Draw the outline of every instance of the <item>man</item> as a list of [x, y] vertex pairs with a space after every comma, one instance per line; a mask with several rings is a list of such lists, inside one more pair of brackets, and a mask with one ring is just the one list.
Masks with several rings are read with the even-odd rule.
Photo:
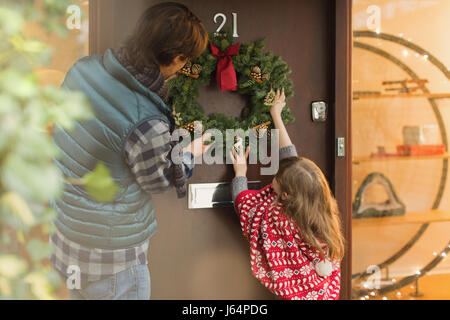
[[205, 152], [208, 147], [202, 144], [205, 137], [195, 140], [180, 153], [183, 164], [174, 164], [170, 156], [173, 146], [170, 141], [175, 126], [171, 112], [164, 102], [167, 97], [166, 81], [172, 77], [189, 61], [200, 55], [207, 46], [208, 35], [201, 21], [183, 5], [176, 3], [161, 3], [147, 9], [138, 23], [135, 31], [123, 46], [116, 50], [109, 49], [102, 55], [87, 56], [76, 62], [64, 79], [63, 87], [84, 92], [92, 105], [95, 115], [93, 119], [75, 124], [75, 128], [68, 133], [56, 125], [53, 137], [62, 154], [55, 162], [68, 178], [80, 178], [93, 170], [99, 161], [103, 162], [120, 188], [113, 201], [106, 203], [96, 202], [80, 185], [66, 184], [62, 198], [50, 203], [59, 212], [55, 222], [56, 230], [50, 241], [55, 249], [51, 259], [55, 268], [66, 278], [80, 275], [79, 287], [69, 288], [71, 299], [150, 299], [150, 277], [147, 265], [147, 253], [150, 238], [157, 230], [151, 194], [162, 192], [175, 185], [179, 197], [185, 196], [185, 180], [192, 175], [194, 158]]

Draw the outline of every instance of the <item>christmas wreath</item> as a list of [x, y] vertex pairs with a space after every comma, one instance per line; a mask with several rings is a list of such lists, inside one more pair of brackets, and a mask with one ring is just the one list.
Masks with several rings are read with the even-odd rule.
[[[262, 132], [266, 132], [273, 128], [269, 111], [277, 88], [285, 88], [286, 101], [293, 96], [293, 82], [286, 77], [292, 72], [280, 56], [276, 56], [272, 51], [263, 53], [265, 38], [244, 44], [240, 43], [233, 43], [232, 33], [228, 30], [223, 33], [217, 34], [210, 34], [210, 44], [202, 54], [193, 61], [187, 63], [180, 71], [181, 75], [169, 82], [169, 92], [168, 105], [172, 107], [173, 114], [177, 125], [188, 130], [192, 133], [196, 131], [204, 131], [211, 128], [219, 129], [225, 137], [225, 129], [242, 129], [247, 136], [252, 129], [259, 133], [261, 129], [269, 129]], [[230, 117], [217, 113], [208, 115], [196, 100], [199, 94], [199, 87], [209, 85], [214, 71], [216, 75], [216, 81], [223, 92], [230, 90], [250, 97], [249, 104], [244, 107], [239, 118]], [[282, 119], [286, 124], [294, 120], [289, 108], [285, 107], [282, 113]], [[201, 122], [201, 126], [196, 125]]]

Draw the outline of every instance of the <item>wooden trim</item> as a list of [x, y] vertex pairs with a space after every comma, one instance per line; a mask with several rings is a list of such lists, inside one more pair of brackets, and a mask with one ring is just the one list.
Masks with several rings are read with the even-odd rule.
[[110, 48], [114, 44], [113, 42], [115, 34], [115, 24], [114, 17], [116, 8], [115, 7], [115, 1], [109, 0], [89, 0], [89, 54], [103, 54], [107, 48]]
[[450, 158], [450, 154], [448, 153], [444, 153], [442, 154], [431, 155], [409, 156], [402, 156], [398, 155], [390, 156], [380, 156], [376, 157], [368, 156], [356, 157], [352, 158], [352, 163], [355, 164], [359, 164], [363, 162], [382, 162], [391, 161], [414, 160], [433, 160], [448, 159]]
[[450, 93], [432, 93], [414, 94], [416, 93], [409, 94], [401, 93], [399, 94], [354, 94], [353, 96], [353, 100], [366, 99], [390, 98], [413, 98], [444, 99], [449, 99], [450, 97]]
[[97, 0], [90, 0], [89, 3], [89, 56], [98, 52], [99, 24], [100, 23], [99, 18], [99, 1]]
[[[334, 42], [334, 47], [335, 51], [333, 64], [334, 66], [334, 72], [332, 88], [334, 99], [334, 153], [335, 157], [333, 174], [333, 178], [331, 182], [334, 193], [340, 209], [343, 226], [344, 235], [346, 240], [346, 253], [342, 262], [341, 277], [341, 288], [340, 299], [351, 299], [352, 294], [352, 251], [352, 213], [351, 209], [352, 179], [351, 171], [352, 167], [351, 134], [351, 101], [352, 96], [351, 85], [351, 60], [352, 38], [352, 0], [336, 0], [334, 6], [332, 29], [331, 33], [335, 37]], [[336, 142], [338, 137], [345, 137], [345, 157], [341, 158], [337, 158]]]
[[353, 219], [352, 224], [353, 228], [367, 227], [374, 228], [374, 227], [378, 228], [395, 225], [416, 224], [431, 223], [446, 222], [450, 221], [450, 211], [434, 210], [428, 210], [430, 211], [412, 212], [408, 212], [403, 215], [395, 216], [376, 217], [366, 218], [359, 218]]

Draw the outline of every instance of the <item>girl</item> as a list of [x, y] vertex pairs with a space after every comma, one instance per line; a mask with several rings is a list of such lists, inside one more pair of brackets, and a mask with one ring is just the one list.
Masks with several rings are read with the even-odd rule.
[[232, 182], [232, 192], [236, 210], [239, 215], [243, 233], [250, 243], [251, 268], [255, 277], [272, 292], [283, 299], [311, 299], [318, 300], [339, 298], [340, 284], [340, 265], [344, 252], [344, 241], [341, 229], [338, 208], [323, 173], [312, 161], [298, 156], [296, 150], [289, 137], [281, 117], [281, 111], [286, 104], [284, 90], [277, 90], [275, 101], [270, 111], [276, 129], [279, 129], [280, 149], [280, 161], [279, 170], [270, 184], [258, 191], [248, 190], [246, 176], [249, 147], [245, 153], [234, 150], [230, 154], [236, 175]]

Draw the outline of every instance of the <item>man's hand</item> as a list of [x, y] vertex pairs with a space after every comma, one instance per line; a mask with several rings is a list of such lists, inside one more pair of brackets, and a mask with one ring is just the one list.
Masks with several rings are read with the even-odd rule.
[[277, 89], [276, 94], [274, 101], [270, 110], [272, 117], [273, 118], [276, 116], [281, 116], [281, 113], [283, 109], [286, 105], [285, 93], [284, 88], [280, 91], [280, 89]]
[[247, 160], [250, 149], [249, 145], [246, 150], [245, 155], [244, 154], [243, 150], [239, 150], [239, 154], [234, 147], [230, 153], [230, 157], [233, 162], [233, 165], [236, 177], [241, 176], [246, 176], [247, 168]]
[[203, 136], [192, 141], [189, 145], [182, 149], [182, 151], [187, 151], [192, 153], [195, 159], [196, 158], [200, 156], [208, 150], [213, 144], [206, 145], [205, 142], [209, 140], [211, 136], [211, 133], [207, 133], [203, 135], [201, 135]]

